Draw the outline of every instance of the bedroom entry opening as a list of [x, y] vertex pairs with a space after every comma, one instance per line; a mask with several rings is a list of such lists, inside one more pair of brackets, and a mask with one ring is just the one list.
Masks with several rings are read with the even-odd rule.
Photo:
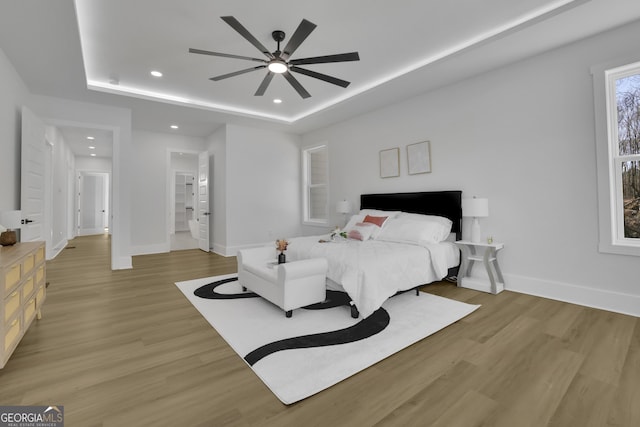
[[77, 227], [79, 236], [105, 234], [109, 232], [110, 205], [110, 173], [104, 172], [98, 172], [78, 171], [78, 196]]
[[197, 198], [198, 154], [178, 152], [170, 152], [170, 205], [169, 209], [170, 225], [170, 250], [172, 251], [198, 248], [198, 225]]

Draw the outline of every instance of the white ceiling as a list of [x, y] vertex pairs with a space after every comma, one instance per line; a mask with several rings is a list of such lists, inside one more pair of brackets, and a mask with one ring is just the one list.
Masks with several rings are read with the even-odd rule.
[[66, 126], [57, 126], [60, 130], [66, 143], [68, 144], [71, 150], [76, 156], [85, 157], [97, 157], [108, 158], [112, 157], [113, 152], [112, 148], [113, 132], [109, 130], [82, 127]]
[[[640, 18], [639, 0], [453, 0], [447, 1], [401, 0], [397, 2], [363, 0], [306, 2], [298, 0], [245, 1], [221, 0], [23, 0], [2, 2], [0, 18], [0, 46], [33, 93], [130, 108], [134, 128], [196, 136], [207, 136], [223, 123], [235, 123], [301, 133], [382, 107], [468, 77]], [[359, 51], [361, 61], [310, 65], [303, 67], [352, 82], [346, 89], [299, 74], [294, 75], [313, 96], [303, 100], [281, 76], [275, 77], [263, 98], [253, 95], [267, 71], [260, 70], [216, 82], [208, 78], [254, 66], [254, 62], [188, 53], [189, 47], [258, 58], [264, 56], [222, 20], [220, 16], [235, 16], [267, 49], [277, 48], [270, 32], [283, 29], [289, 38], [304, 17], [318, 26], [291, 57], [298, 58]], [[86, 145], [87, 129], [63, 129], [64, 136]], [[161, 78], [153, 78], [149, 73], [154, 69], [164, 72]], [[178, 130], [168, 129], [172, 123], [181, 126]], [[271, 102], [276, 97], [284, 101], [280, 105]]]

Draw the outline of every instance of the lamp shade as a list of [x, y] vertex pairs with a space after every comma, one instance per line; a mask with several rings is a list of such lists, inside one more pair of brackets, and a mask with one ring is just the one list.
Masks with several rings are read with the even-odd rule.
[[336, 203], [336, 212], [339, 213], [346, 214], [350, 212], [351, 211], [351, 207], [349, 201], [345, 200], [343, 200]]
[[10, 230], [17, 229], [21, 228], [22, 215], [20, 210], [13, 211], [4, 211], [0, 212], [0, 223], [6, 228]]
[[488, 217], [489, 213], [488, 206], [488, 199], [484, 198], [475, 198], [467, 198], [462, 200], [462, 209], [464, 217]]

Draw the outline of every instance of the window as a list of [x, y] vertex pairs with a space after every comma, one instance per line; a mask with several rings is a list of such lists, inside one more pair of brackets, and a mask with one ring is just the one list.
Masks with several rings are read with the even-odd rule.
[[[600, 227], [600, 250], [604, 252], [620, 253], [631, 255], [640, 255], [640, 61], [630, 64], [604, 68], [594, 72], [594, 91], [596, 103], [596, 123], [598, 159], [598, 184]], [[602, 91], [596, 88], [596, 84], [602, 84]]]
[[328, 151], [326, 145], [303, 149], [303, 182], [304, 193], [303, 198], [304, 208], [303, 206], [304, 217], [303, 221], [308, 224], [326, 225], [328, 222]]

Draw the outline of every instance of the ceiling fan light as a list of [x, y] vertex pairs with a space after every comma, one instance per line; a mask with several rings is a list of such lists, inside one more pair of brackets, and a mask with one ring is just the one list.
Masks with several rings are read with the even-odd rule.
[[281, 74], [287, 71], [288, 70], [288, 66], [287, 65], [284, 61], [278, 60], [272, 60], [268, 65], [269, 72], [270, 71], [274, 73]]

